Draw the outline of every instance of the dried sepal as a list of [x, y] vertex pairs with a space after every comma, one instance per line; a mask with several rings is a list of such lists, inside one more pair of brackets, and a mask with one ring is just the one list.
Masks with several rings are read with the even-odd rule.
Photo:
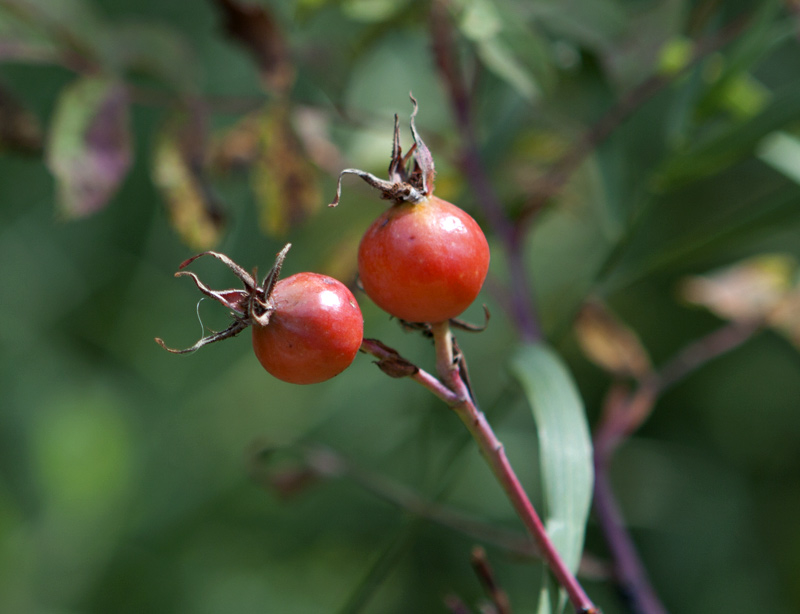
[[422, 184], [422, 188], [425, 195], [429, 196], [433, 193], [435, 174], [435, 168], [433, 158], [431, 153], [419, 135], [415, 125], [415, 120], [418, 110], [418, 104], [413, 94], [409, 94], [411, 100], [414, 107], [410, 119], [410, 127], [416, 150], [414, 154], [415, 161], [418, 166], [421, 173]]
[[488, 327], [491, 315], [487, 306], [483, 304], [484, 320], [483, 324], [474, 324], [458, 318], [454, 318], [450, 319], [450, 325], [454, 328], [467, 332], [472, 332], [477, 333], [485, 331]]
[[291, 243], [287, 243], [284, 247], [277, 255], [273, 266], [265, 278], [261, 289], [257, 289], [251, 296], [250, 309], [250, 316], [260, 325], [265, 326], [269, 323], [269, 319], [273, 309], [270, 299], [280, 275], [281, 268], [288, 252], [291, 247]]
[[374, 175], [365, 171], [358, 169], [349, 168], [341, 171], [338, 179], [337, 186], [336, 195], [334, 199], [329, 205], [329, 207], [336, 207], [340, 201], [342, 186], [342, 179], [345, 174], [353, 174], [358, 176], [371, 186], [381, 191], [383, 198], [390, 200], [407, 200], [413, 202], [419, 202], [425, 198], [410, 185], [401, 182], [397, 183], [381, 179]]
[[209, 255], [219, 260], [228, 266], [232, 271], [245, 285], [247, 291], [254, 291], [256, 287], [256, 280], [240, 266], [232, 260], [227, 255], [213, 251], [205, 251], [191, 257], [183, 262], [179, 266], [179, 270], [181, 270], [202, 256]]
[[361, 351], [370, 353], [378, 359], [374, 362], [383, 372], [391, 377], [396, 378], [410, 377], [419, 372], [419, 367], [404, 358], [395, 350], [376, 339], [363, 339]]
[[[484, 323], [480, 325], [471, 323], [458, 318], [451, 318], [449, 321], [451, 327], [466, 332], [477, 333], [485, 331], [488, 327], [490, 316], [490, 312], [487, 306], [483, 304], [484, 316]], [[419, 332], [425, 337], [432, 338], [432, 327], [430, 323], [426, 322], [414, 322], [398, 319], [401, 326], [406, 332]]]
[[394, 182], [398, 182], [402, 181], [402, 172], [403, 164], [402, 149], [400, 142], [399, 115], [395, 113], [394, 118], [394, 129], [393, 140], [392, 155], [388, 170], [389, 181]]
[[[232, 324], [222, 331], [217, 331], [203, 337], [190, 347], [183, 349], [169, 348], [162, 339], [156, 337], [156, 342], [169, 352], [179, 354], [191, 353], [206, 345], [235, 336], [248, 327], [255, 324], [265, 326], [269, 324], [270, 317], [275, 309], [272, 300], [272, 295], [280, 274], [281, 267], [292, 244], [286, 244], [279, 253], [262, 286], [258, 286], [254, 275], [250, 275], [240, 266], [224, 254], [211, 251], [202, 252], [184, 261], [175, 275], [177, 277], [185, 276], [191, 279], [202, 294], [217, 301], [228, 309], [234, 320]], [[245, 289], [214, 290], [205, 285], [194, 272], [182, 270], [202, 256], [210, 255], [222, 262], [243, 282]]]
[[209, 288], [201, 282], [196, 274], [190, 271], [179, 271], [174, 275], [177, 277], [185, 276], [191, 278], [201, 293], [217, 301], [237, 315], [242, 316], [246, 315], [246, 304], [244, 304], [248, 295], [246, 292], [239, 290], [232, 290], [216, 291]]
[[383, 198], [396, 203], [403, 202], [420, 203], [427, 199], [433, 192], [435, 172], [433, 158], [429, 150], [420, 137], [416, 128], [415, 119], [418, 108], [418, 103], [412, 94], [411, 99], [414, 106], [411, 116], [410, 125], [414, 143], [404, 156], [400, 143], [398, 115], [395, 117], [391, 159], [388, 170], [389, 179], [385, 180], [363, 170], [351, 168], [345, 169], [339, 174], [335, 199], [328, 206], [336, 207], [341, 199], [342, 179], [345, 174], [353, 174], [358, 176], [372, 187], [380, 191]]
[[176, 354], [186, 354], [194, 352], [206, 345], [235, 336], [248, 326], [241, 320], [236, 319], [232, 324], [222, 331], [218, 331], [203, 337], [194, 344], [188, 348], [180, 349], [171, 348], [160, 338], [155, 338], [155, 341], [163, 348], [169, 352]]

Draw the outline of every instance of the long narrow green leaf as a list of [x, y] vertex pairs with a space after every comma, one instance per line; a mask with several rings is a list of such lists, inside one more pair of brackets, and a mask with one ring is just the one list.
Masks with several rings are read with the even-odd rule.
[[[535, 420], [539, 442], [541, 477], [545, 507], [542, 514], [548, 533], [569, 569], [575, 574], [581, 557], [593, 487], [592, 445], [583, 404], [572, 377], [558, 355], [545, 345], [536, 344], [523, 347], [512, 359], [511, 369], [523, 388]], [[550, 602], [549, 590], [545, 585], [540, 601], [540, 613], [543, 605]], [[563, 594], [559, 602], [564, 603]]]

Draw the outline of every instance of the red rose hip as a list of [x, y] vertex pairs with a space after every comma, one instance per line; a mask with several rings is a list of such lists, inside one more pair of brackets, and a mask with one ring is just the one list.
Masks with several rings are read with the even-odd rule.
[[482, 230], [471, 216], [453, 204], [432, 195], [419, 202], [401, 202], [392, 206], [379, 217], [366, 232], [361, 241], [358, 254], [359, 275], [366, 294], [380, 307], [395, 317], [412, 322], [440, 322], [459, 316], [474, 300], [480, 291], [488, 271], [490, 256], [488, 243]]
[[338, 375], [352, 363], [361, 345], [363, 334], [363, 321], [361, 312], [355, 298], [346, 286], [331, 277], [314, 273], [300, 273], [276, 282], [271, 298], [274, 309], [266, 326], [255, 323], [252, 327], [252, 341], [256, 356], [266, 371], [281, 380], [297, 384], [319, 383]]

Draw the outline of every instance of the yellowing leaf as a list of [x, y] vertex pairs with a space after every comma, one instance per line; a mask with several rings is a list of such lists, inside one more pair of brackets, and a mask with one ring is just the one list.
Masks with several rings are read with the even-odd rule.
[[769, 316], [768, 321], [769, 325], [783, 334], [796, 346], [800, 349], [800, 284], [791, 292], [786, 294]]
[[763, 320], [775, 309], [790, 289], [793, 276], [797, 266], [793, 259], [787, 256], [778, 254], [767, 254], [748, 259], [730, 267], [706, 275], [689, 278], [682, 286], [682, 295], [687, 301], [705, 307], [723, 319], [742, 321]]
[[316, 178], [316, 171], [303, 152], [300, 142], [291, 125], [288, 106], [282, 104], [266, 109], [259, 119], [258, 128], [261, 144], [259, 156], [253, 169], [253, 184], [260, 210], [260, 224], [263, 231], [272, 235], [282, 235], [303, 221], [313, 212], [319, 208], [321, 197]]
[[236, 169], [250, 168], [259, 155], [260, 139], [258, 127], [259, 117], [258, 113], [252, 113], [243, 117], [234, 124], [216, 135], [210, 149], [210, 166], [215, 172], [226, 173]]
[[637, 335], [608, 310], [606, 306], [598, 302], [589, 302], [582, 309], [575, 323], [575, 330], [578, 342], [587, 358], [605, 370], [617, 376], [639, 378], [646, 376], [652, 369], [649, 357]]
[[158, 136], [154, 153], [152, 172], [154, 182], [164, 195], [171, 223], [186, 244], [196, 250], [205, 250], [215, 246], [219, 240], [224, 221], [221, 212], [203, 175], [197, 153], [193, 154], [190, 150], [194, 144], [191, 139], [182, 138], [189, 125], [185, 119], [168, 123]]

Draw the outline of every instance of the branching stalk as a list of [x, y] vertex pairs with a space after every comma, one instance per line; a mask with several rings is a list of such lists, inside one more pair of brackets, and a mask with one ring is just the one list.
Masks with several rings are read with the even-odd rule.
[[[576, 612], [587, 614], [599, 614], [599, 610], [588, 597], [573, 573], [569, 570], [549, 537], [541, 520], [534, 508], [506, 455], [503, 444], [497, 437], [482, 411], [478, 408], [462, 375], [464, 371], [459, 368], [464, 359], [462, 355], [454, 350], [455, 346], [448, 322], [433, 323], [431, 329], [435, 347], [438, 378], [433, 378], [438, 384], [431, 382], [432, 376], [419, 368], [410, 376], [446, 402], [464, 424], [476, 442], [483, 456], [527, 530], [533, 538], [543, 558], [559, 584], [564, 588]], [[380, 359], [396, 361], [399, 357], [397, 352], [373, 341], [361, 349], [367, 352]]]

